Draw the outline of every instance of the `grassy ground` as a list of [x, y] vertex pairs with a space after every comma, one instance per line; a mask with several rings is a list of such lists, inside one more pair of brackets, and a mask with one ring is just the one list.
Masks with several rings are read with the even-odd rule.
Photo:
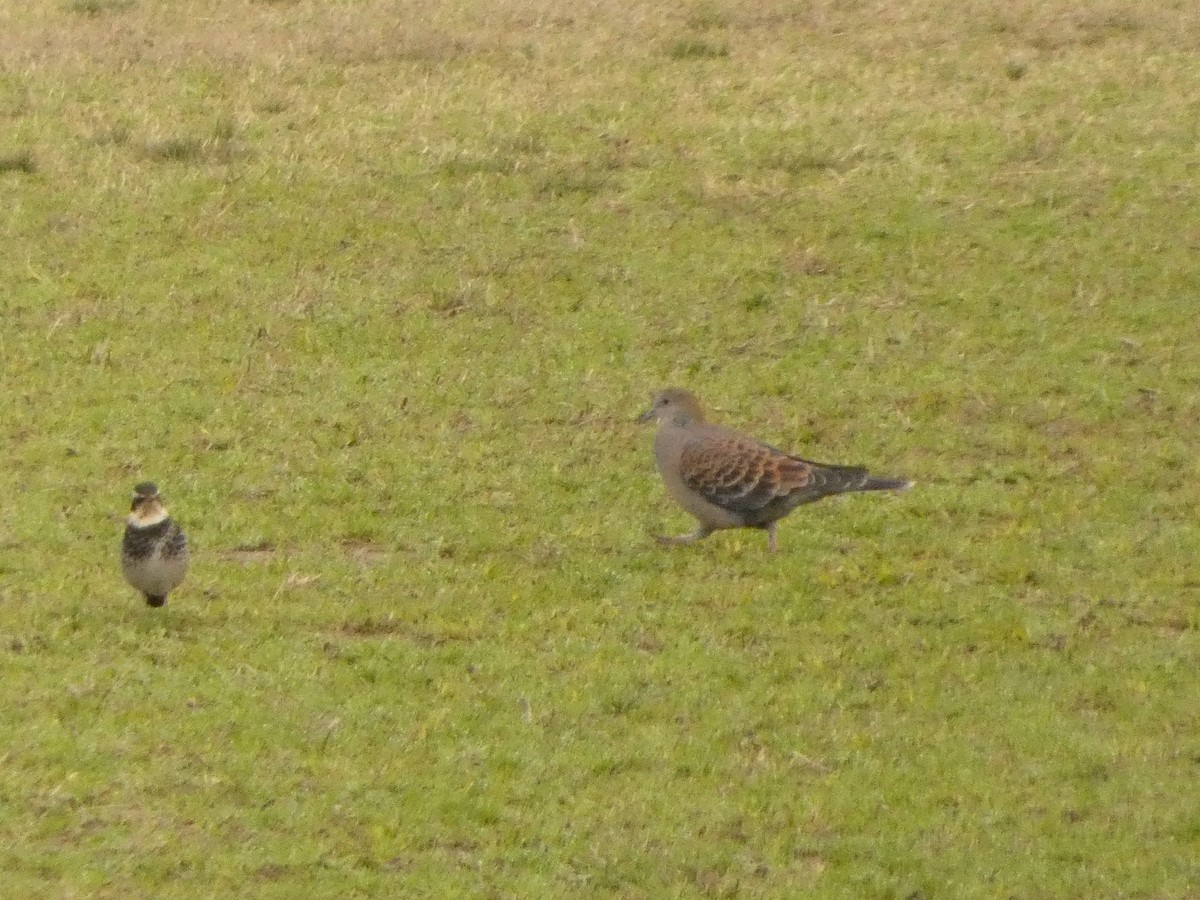
[[[487, 897], [1185, 897], [1200, 894], [1199, 661], [1200, 202], [1200, 23], [1189, 3], [961, 0], [652, 3], [473, 0], [463, 3], [0, 1], [1, 438], [0, 577], [0, 864], [6, 896]], [[688, 550], [663, 551], [647, 535], [690, 527], [664, 496], [635, 416], [666, 383], [694, 388], [724, 420], [811, 456], [918, 479], [907, 496], [847, 498], [802, 510], [783, 524], [774, 558], [760, 533], [724, 533]], [[120, 579], [115, 556], [130, 487], [154, 478], [195, 544], [193, 573], [164, 611], [147, 610]]]

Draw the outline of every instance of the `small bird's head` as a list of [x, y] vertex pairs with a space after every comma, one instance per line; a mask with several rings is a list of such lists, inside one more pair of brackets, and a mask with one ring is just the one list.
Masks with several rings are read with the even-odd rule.
[[639, 424], [653, 421], [683, 425], [704, 422], [703, 412], [697, 399], [690, 391], [678, 388], [669, 388], [657, 393], [651, 407], [638, 418]]
[[128, 520], [129, 524], [135, 527], [148, 527], [159, 523], [167, 518], [167, 511], [160, 498], [157, 487], [153, 482], [142, 482], [135, 486], [130, 513]]

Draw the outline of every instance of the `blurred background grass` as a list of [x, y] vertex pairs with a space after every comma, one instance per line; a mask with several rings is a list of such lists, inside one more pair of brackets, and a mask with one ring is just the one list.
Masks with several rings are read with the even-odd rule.
[[[1, 780], [5, 869], [17, 893], [179, 896], [236, 890], [247, 895], [693, 896], [1192, 895], [1197, 885], [1195, 805], [1179, 787], [1196, 777], [1197, 326], [1197, 21], [1185, 4], [948, 3], [558, 4], [0, 2], [6, 47], [0, 78], [4, 388], [0, 584], [5, 706], [13, 711]], [[692, 387], [724, 421], [820, 460], [863, 463], [919, 481], [904, 498], [847, 498], [800, 511], [782, 526], [779, 556], [765, 556], [759, 534], [722, 534], [684, 553], [663, 553], [646, 535], [684, 524], [659, 487], [636, 415], [665, 383]], [[193, 574], [163, 615], [151, 615], [119, 578], [115, 555], [130, 486], [155, 478], [196, 546]]]

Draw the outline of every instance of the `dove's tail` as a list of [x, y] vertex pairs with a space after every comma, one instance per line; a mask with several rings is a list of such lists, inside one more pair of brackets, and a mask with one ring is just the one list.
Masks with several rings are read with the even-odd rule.
[[912, 487], [915, 482], [905, 479], [876, 477], [868, 475], [858, 486], [849, 489], [853, 491], [864, 491], [883, 490], [906, 491]]
[[821, 486], [825, 494], [830, 494], [884, 490], [903, 491], [909, 489], [913, 483], [906, 479], [877, 477], [870, 475], [865, 467], [817, 464], [813, 471], [817, 482]]

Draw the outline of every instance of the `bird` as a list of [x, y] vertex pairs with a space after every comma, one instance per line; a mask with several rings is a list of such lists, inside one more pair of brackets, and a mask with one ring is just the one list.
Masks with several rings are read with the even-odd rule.
[[189, 561], [188, 539], [178, 524], [170, 518], [154, 483], [147, 481], [136, 484], [121, 548], [121, 565], [123, 574], [128, 583], [143, 594], [147, 605], [158, 608], [165, 604], [168, 594], [184, 580]]
[[693, 533], [677, 536], [655, 536], [662, 545], [685, 545], [703, 539], [719, 529], [755, 528], [767, 531], [769, 552], [777, 551], [776, 523], [799, 506], [841, 493], [881, 490], [904, 491], [914, 484], [906, 479], [871, 476], [865, 467], [822, 464], [798, 457], [725, 427], [707, 421], [697, 397], [686, 389], [670, 388], [657, 393], [650, 408], [637, 419], [642, 423], [658, 421], [654, 445], [656, 465], [670, 495], [699, 522]]

